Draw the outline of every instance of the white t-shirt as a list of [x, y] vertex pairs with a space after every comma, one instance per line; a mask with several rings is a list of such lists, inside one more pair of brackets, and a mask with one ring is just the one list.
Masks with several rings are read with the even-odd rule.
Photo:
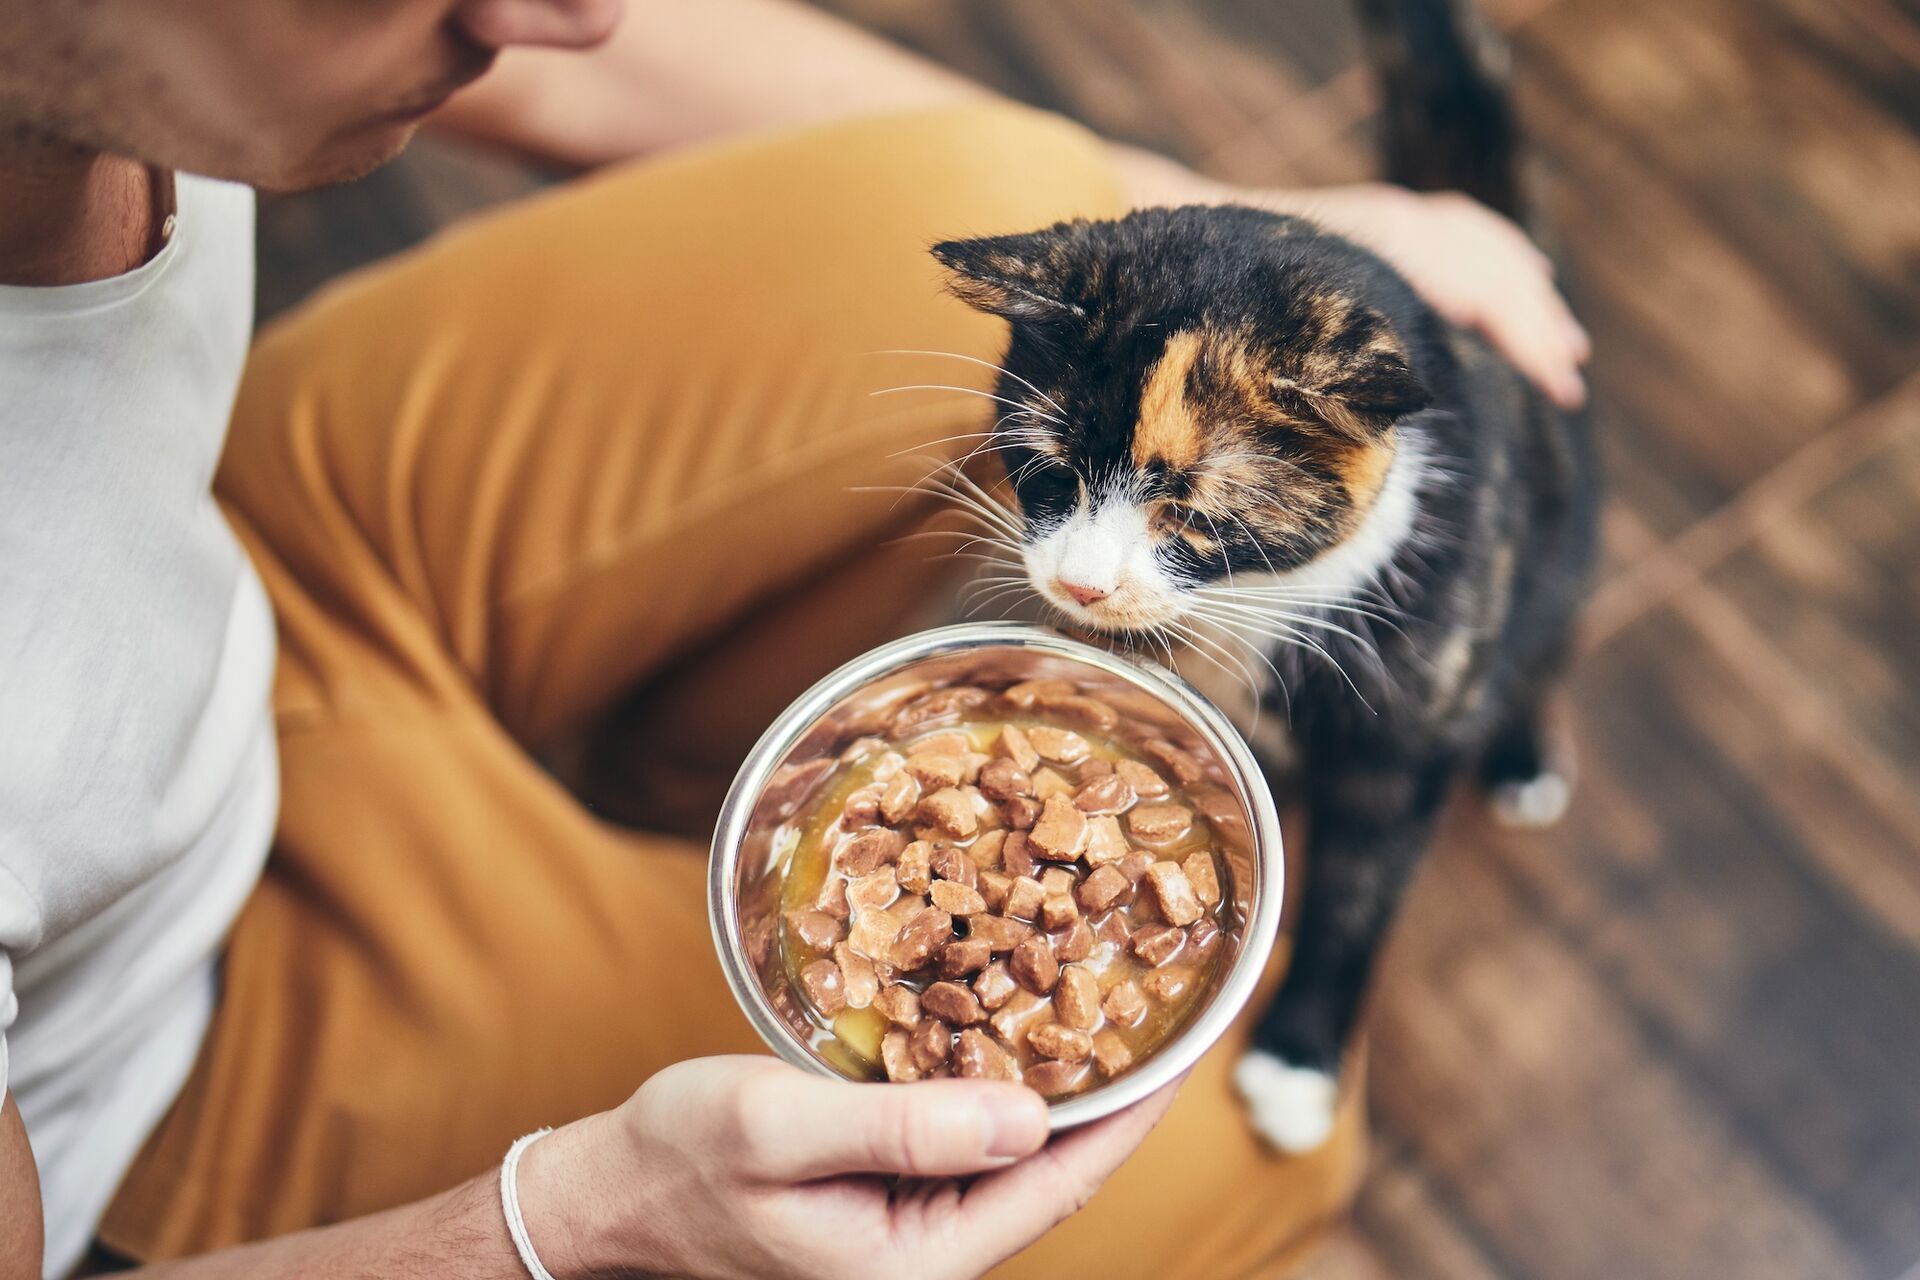
[[275, 825], [279, 774], [268, 698], [274, 662], [274, 626], [263, 588], [209, 492], [250, 336], [254, 197], [246, 188], [181, 175], [174, 236], [156, 258], [124, 276], [62, 288], [0, 287], [0, 1084], [15, 1096], [34, 1150], [45, 1203], [47, 1276], [65, 1275], [80, 1258], [129, 1163], [184, 1083], [214, 1010], [217, 951], [262, 868]]

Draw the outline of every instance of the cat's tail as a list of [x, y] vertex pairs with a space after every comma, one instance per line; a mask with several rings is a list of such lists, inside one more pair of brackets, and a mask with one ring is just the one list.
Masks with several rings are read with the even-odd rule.
[[1527, 212], [1522, 189], [1519, 135], [1506, 86], [1509, 61], [1506, 48], [1475, 12], [1472, 0], [1356, 0], [1368, 56], [1382, 87], [1384, 106], [1384, 144], [1389, 179], [1418, 190], [1458, 189], [1524, 224]]

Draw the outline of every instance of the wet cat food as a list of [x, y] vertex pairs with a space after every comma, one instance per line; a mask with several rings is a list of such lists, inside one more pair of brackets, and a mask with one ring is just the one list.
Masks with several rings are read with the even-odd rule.
[[1124, 740], [1117, 710], [1066, 680], [1037, 680], [994, 693], [978, 688], [939, 689], [900, 709], [887, 735], [864, 738], [849, 747], [799, 820], [782, 887], [781, 957], [815, 1027], [814, 1046], [852, 1075], [901, 1081], [957, 1076], [1023, 1081], [1050, 1099], [1070, 1095], [1130, 1070], [1179, 1030], [1210, 982], [1228, 917], [1227, 864], [1192, 787], [1204, 777], [1199, 761], [1171, 742]]

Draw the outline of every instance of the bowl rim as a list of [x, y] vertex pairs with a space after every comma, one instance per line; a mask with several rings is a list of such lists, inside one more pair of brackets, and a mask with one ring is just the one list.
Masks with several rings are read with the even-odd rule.
[[828, 1078], [850, 1079], [814, 1055], [772, 1007], [761, 989], [740, 929], [735, 928], [739, 856], [752, 812], [776, 764], [830, 708], [860, 688], [911, 663], [991, 646], [1025, 648], [1093, 666], [1171, 705], [1225, 765], [1249, 812], [1250, 856], [1259, 869], [1238, 955], [1206, 1008], [1136, 1068], [1109, 1083], [1049, 1104], [1049, 1122], [1056, 1132], [1103, 1118], [1139, 1101], [1188, 1070], [1221, 1039], [1251, 997], [1263, 975], [1279, 930], [1286, 876], [1281, 827], [1271, 788], [1246, 742], [1221, 711], [1176, 673], [1146, 660], [1102, 649], [1049, 628], [1025, 623], [985, 622], [958, 624], [915, 633], [863, 653], [816, 682], [776, 717], [746, 756], [722, 804], [710, 848], [708, 875], [708, 920], [727, 983], [761, 1039], [784, 1061]]

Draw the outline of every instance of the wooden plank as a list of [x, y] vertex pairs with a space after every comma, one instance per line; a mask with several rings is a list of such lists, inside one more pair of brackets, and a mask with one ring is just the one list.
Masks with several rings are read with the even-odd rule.
[[1533, 78], [1552, 83], [1644, 158], [1649, 167], [1678, 185], [1741, 254], [1763, 269], [1815, 329], [1827, 334], [1861, 396], [1880, 393], [1920, 361], [1920, 223], [1910, 213], [1920, 193], [1920, 139], [1784, 33], [1767, 4], [1705, 0], [1676, 5], [1660, 0], [1564, 0], [1522, 33], [1520, 49]]
[[1790, 517], [1770, 526], [1713, 576], [1713, 580], [1768, 636], [1790, 663], [1833, 704], [1844, 721], [1909, 778], [1920, 778], [1920, 583], [1920, 452], [1920, 396], [1910, 406], [1903, 436]]
[[1669, 1038], [1603, 981], [1579, 945], [1551, 928], [1497, 859], [1487, 856], [1475, 825], [1460, 820], [1423, 875], [1387, 962], [1371, 1032], [1375, 1114], [1406, 1142], [1420, 1166], [1461, 1208], [1476, 1240], [1488, 1242], [1512, 1274], [1569, 1280], [1615, 1280], [1620, 1276], [1852, 1277], [1868, 1274], [1846, 1241], [1746, 1139], [1746, 1116], [1730, 1115], [1671, 1053]]

